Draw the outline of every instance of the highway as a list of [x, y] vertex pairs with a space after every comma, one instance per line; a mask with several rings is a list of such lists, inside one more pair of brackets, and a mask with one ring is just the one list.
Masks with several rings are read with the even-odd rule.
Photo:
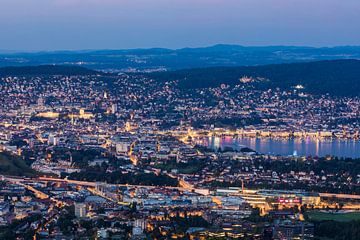
[[[97, 183], [96, 182], [84, 181], [73, 180], [57, 178], [45, 177], [40, 177], [33, 179], [24, 178], [11, 176], [2, 176], [2, 179], [9, 181], [14, 183], [21, 184], [25, 181], [29, 181], [36, 182], [40, 181], [59, 182], [64, 182], [81, 186], [95, 188]], [[202, 194], [205, 192], [209, 192], [209, 189], [198, 189], [189, 184], [184, 184], [180, 187], [164, 186], [166, 187], [153, 186], [141, 185], [119, 184], [107, 184], [110, 186], [124, 187], [143, 188], [151, 189], [156, 188], [162, 188], [178, 190], [183, 191], [194, 191]], [[349, 199], [360, 200], [360, 195], [345, 194], [323, 193], [319, 193], [320, 197], [344, 199]], [[32, 191], [41, 195], [44, 194], [37, 190], [32, 188], [33, 189], [26, 187]], [[208, 194], [203, 194], [206, 195]]]
[[[62, 182], [66, 182], [70, 184], [73, 184], [81, 186], [90, 187], [96, 187], [96, 182], [83, 181], [64, 179], [56, 178], [44, 177], [40, 177], [36, 180], [41, 181], [47, 181]], [[157, 186], [141, 185], [121, 184], [107, 184], [110, 186], [124, 187], [143, 188], [151, 189], [156, 188], [162, 188], [178, 190], [183, 191], [191, 191], [196, 189], [189, 187], [183, 187], [163, 186]]]
[[[2, 176], [3, 180], [18, 184], [20, 184], [24, 182], [25, 181], [38, 182], [65, 182], [69, 184], [73, 184], [86, 187], [93, 187], [95, 188], [97, 183], [96, 182], [84, 181], [73, 180], [57, 178], [47, 177], [41, 177], [30, 179], [31, 178], [26, 178], [7, 176]], [[150, 189], [159, 187], [159, 186], [138, 185], [122, 184], [107, 184], [110, 186], [127, 187], [142, 188], [146, 188]], [[163, 188], [170, 189], [175, 189], [183, 191], [190, 191], [194, 189], [192, 189], [181, 187], [177, 187], [168, 186], [164, 187], [160, 187]]]

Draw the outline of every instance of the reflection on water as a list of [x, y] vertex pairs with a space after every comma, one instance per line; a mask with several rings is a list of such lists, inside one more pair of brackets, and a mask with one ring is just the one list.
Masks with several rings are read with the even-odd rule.
[[231, 148], [239, 150], [243, 147], [248, 147], [260, 153], [267, 154], [271, 154], [289, 156], [287, 155], [309, 156], [324, 156], [328, 155], [342, 157], [351, 157], [353, 158], [360, 157], [360, 141], [356, 140], [330, 139], [319, 139], [309, 138], [303, 139], [299, 138], [289, 139], [256, 138], [248, 138], [244, 137], [240, 138], [226, 137], [222, 138], [218, 137], [210, 137], [206, 138], [197, 139], [197, 143], [211, 148], [215, 150], [220, 149]]

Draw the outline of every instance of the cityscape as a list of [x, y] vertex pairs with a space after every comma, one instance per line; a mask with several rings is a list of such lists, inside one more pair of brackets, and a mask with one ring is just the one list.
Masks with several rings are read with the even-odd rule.
[[[50, 3], [26, 3], [15, 5], [5, 0], [3, 9], [23, 9], [13, 15], [29, 17], [25, 10], [32, 9], [31, 21], [39, 27], [35, 32], [48, 37], [31, 41], [35, 33], [28, 34], [29, 40], [17, 46], [18, 38], [9, 34], [0, 41], [0, 103], [0, 240], [140, 239], [226, 240], [231, 239], [264, 240], [329, 240], [360, 240], [360, 46], [357, 35], [330, 37], [326, 45], [304, 29], [303, 42], [290, 41], [293, 32], [286, 27], [287, 12], [277, 18], [278, 35], [288, 40], [280, 42], [267, 34], [267, 44], [259, 44], [257, 32], [229, 20], [227, 14], [240, 21], [244, 17], [254, 17], [247, 12], [240, 16], [231, 8], [249, 10], [256, 6], [245, 1], [217, 4], [201, 0], [192, 8], [203, 11], [189, 26], [178, 11], [193, 20], [193, 12], [186, 10], [191, 4], [174, 1], [174, 6], [155, 0], [153, 6], [141, 0], [141, 4], [124, 2], [123, 9], [115, 13], [113, 8], [120, 8], [120, 3], [91, 1], [54, 1]], [[125, 48], [113, 44], [107, 26], [120, 30], [119, 17], [141, 33], [116, 38], [124, 46], [136, 44], [143, 48]], [[196, 47], [156, 48], [153, 37], [160, 29], [167, 41], [188, 43], [181, 36], [186, 35]], [[241, 40], [253, 42], [256, 47], [241, 46], [240, 38], [235, 44], [217, 44], [221, 42], [232, 42], [233, 36], [226, 26], [237, 26], [255, 37]], [[223, 29], [224, 40], [211, 44], [206, 28], [194, 32], [191, 24], [212, 27], [218, 23]], [[42, 19], [59, 27], [52, 41], [48, 35], [52, 33]], [[317, 10], [308, 14], [309, 20], [328, 16]], [[0, 21], [10, 25], [15, 24], [25, 32], [26, 22], [7, 23], [0, 15]], [[359, 9], [360, 4], [351, 0], [343, 9]], [[337, 24], [345, 27], [341, 17], [350, 17], [339, 9]], [[289, 12], [297, 11], [291, 6], [271, 0]], [[88, 35], [81, 27], [91, 26], [91, 31], [103, 37]], [[290, 27], [310, 26], [307, 18], [301, 16], [301, 24]], [[326, 40], [326, 23], [318, 37]], [[172, 22], [171, 29], [163, 31], [161, 26], [167, 26], [166, 20]], [[330, 0], [329, 11], [336, 7], [335, 0]], [[109, 25], [99, 27], [100, 17]], [[303, 12], [309, 7], [296, 3]], [[160, 15], [143, 18], [154, 11]], [[211, 13], [217, 13], [219, 18], [213, 19]], [[148, 31], [148, 26], [154, 33], [143, 35]], [[54, 20], [50, 16], [46, 11], [54, 13]], [[69, 26], [66, 17], [75, 24]], [[157, 12], [163, 8], [170, 13]], [[270, 9], [273, 18], [278, 15]], [[76, 20], [78, 15], [85, 21]], [[46, 44], [53, 41], [54, 46]]]

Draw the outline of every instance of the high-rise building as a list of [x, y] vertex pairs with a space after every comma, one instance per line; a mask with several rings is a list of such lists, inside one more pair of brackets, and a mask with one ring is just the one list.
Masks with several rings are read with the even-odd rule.
[[85, 203], [81, 203], [77, 202], [73, 205], [75, 205], [75, 216], [79, 218], [87, 217], [86, 216], [86, 205]]
[[55, 135], [51, 134], [48, 136], [48, 144], [51, 145], [56, 146], [58, 143], [58, 139]]
[[111, 110], [112, 114], [116, 114], [117, 112], [117, 104], [112, 104]]

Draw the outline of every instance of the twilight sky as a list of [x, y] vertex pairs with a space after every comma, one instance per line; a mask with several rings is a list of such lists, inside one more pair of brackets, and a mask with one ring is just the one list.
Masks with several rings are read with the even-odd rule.
[[297, 45], [320, 46], [351, 45], [360, 45], [360, 0], [0, 0], [0, 50], [39, 50], [106, 49], [161, 47], [175, 48], [205, 46], [221, 43], [248, 45]]

